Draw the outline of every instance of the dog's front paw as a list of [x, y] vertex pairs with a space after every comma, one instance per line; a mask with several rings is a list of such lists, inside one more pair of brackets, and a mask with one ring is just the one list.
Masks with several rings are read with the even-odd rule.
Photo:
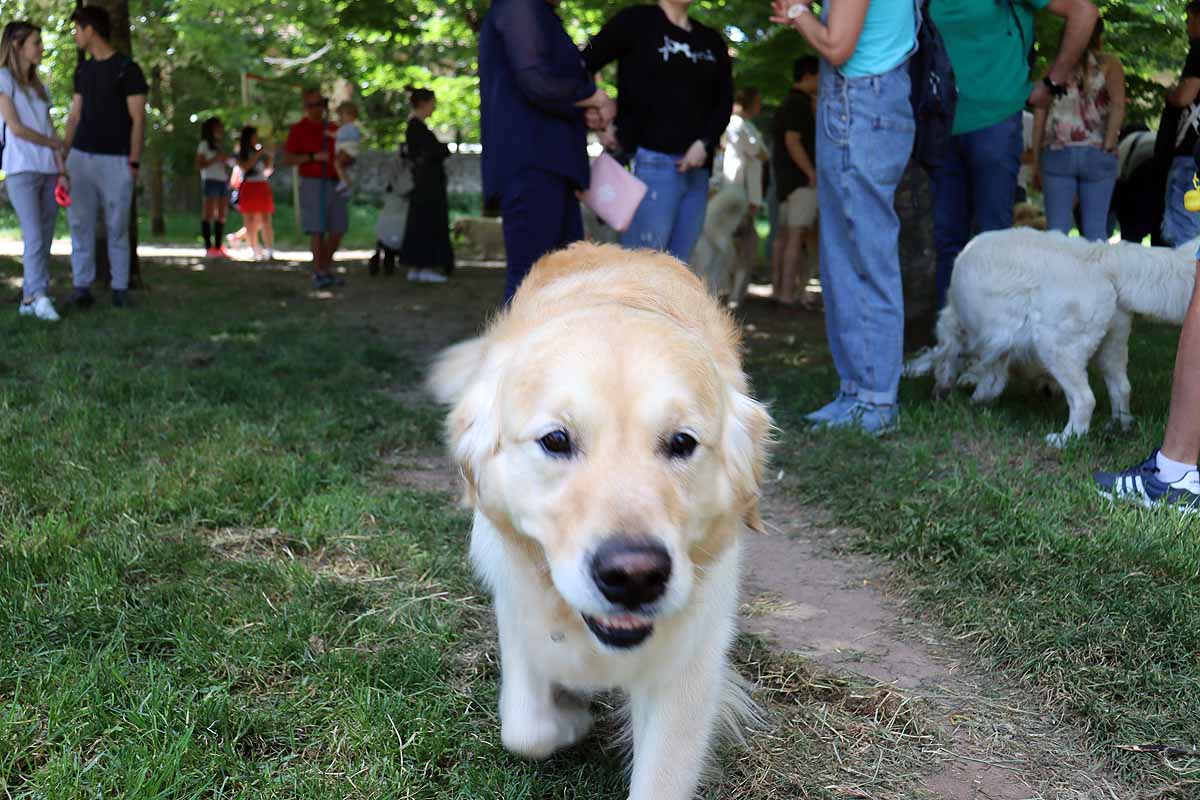
[[1124, 433], [1128, 432], [1132, 429], [1135, 420], [1132, 415], [1125, 414], [1111, 418], [1108, 424], [1109, 429]]
[[556, 705], [551, 712], [539, 714], [525, 713], [516, 718], [502, 719], [501, 737], [503, 746], [510, 752], [529, 759], [538, 760], [546, 758], [559, 750], [572, 746], [584, 738], [592, 726], [592, 715], [586, 708], [569, 705]]
[[1055, 433], [1048, 434], [1045, 438], [1046, 443], [1054, 448], [1061, 449], [1067, 446], [1073, 440], [1081, 436], [1081, 432], [1070, 432], [1064, 431]]

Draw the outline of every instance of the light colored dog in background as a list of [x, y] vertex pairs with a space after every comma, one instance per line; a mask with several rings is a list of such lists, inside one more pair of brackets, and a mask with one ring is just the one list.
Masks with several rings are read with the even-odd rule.
[[935, 394], [947, 394], [957, 382], [974, 384], [973, 402], [989, 402], [1000, 395], [1015, 367], [1049, 375], [1064, 392], [1070, 409], [1066, 428], [1045, 438], [1057, 447], [1088, 431], [1096, 401], [1088, 381], [1088, 364], [1094, 360], [1107, 386], [1114, 424], [1126, 429], [1131, 425], [1130, 384], [1127, 376], [1128, 340], [1135, 313], [1181, 325], [1193, 290], [1196, 273], [1196, 240], [1177, 249], [1145, 247], [1128, 243], [1109, 245], [1026, 228], [984, 233], [974, 238], [956, 260], [947, 303], [938, 320], [936, 347], [907, 365], [906, 375], [935, 374]]
[[592, 723], [586, 699], [595, 691], [618, 687], [628, 694], [632, 759], [630, 800], [691, 800], [722, 718], [738, 729], [752, 708], [727, 655], [734, 637], [739, 575], [739, 540], [745, 527], [759, 527], [757, 501], [770, 423], [766, 410], [750, 397], [739, 359], [739, 333], [734, 323], [681, 263], [663, 254], [581, 244], [541, 259], [506, 310], [481, 335], [441, 354], [428, 382], [438, 399], [452, 407], [447, 423], [450, 450], [465, 479], [467, 501], [475, 508], [470, 553], [475, 570], [493, 596], [499, 633], [502, 676], [500, 698], [501, 741], [513, 753], [539, 759], [581, 741]]
[[727, 299], [730, 304], [736, 306], [744, 297], [753, 265], [740, 250], [735, 235], [746, 219], [750, 205], [745, 189], [739, 185], [724, 180], [708, 200], [703, 230], [690, 259], [691, 269], [704, 280], [712, 296]]

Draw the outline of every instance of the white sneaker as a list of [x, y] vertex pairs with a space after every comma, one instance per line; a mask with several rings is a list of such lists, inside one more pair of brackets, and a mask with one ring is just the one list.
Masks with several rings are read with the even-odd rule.
[[448, 278], [443, 274], [431, 269], [422, 269], [418, 271], [417, 280], [421, 282], [438, 284], [447, 282]]
[[50, 298], [46, 296], [41, 296], [33, 302], [28, 304], [22, 303], [19, 309], [19, 315], [24, 316], [32, 316], [43, 321], [54, 322], [60, 321], [60, 317], [56, 311]]

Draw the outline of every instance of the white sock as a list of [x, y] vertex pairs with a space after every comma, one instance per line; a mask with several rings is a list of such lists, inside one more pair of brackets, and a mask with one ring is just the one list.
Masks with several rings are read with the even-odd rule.
[[1156, 464], [1159, 471], [1158, 479], [1166, 483], [1175, 483], [1183, 479], [1187, 473], [1197, 471], [1197, 464], [1188, 464], [1175, 461], [1166, 457], [1161, 451], [1156, 454]]

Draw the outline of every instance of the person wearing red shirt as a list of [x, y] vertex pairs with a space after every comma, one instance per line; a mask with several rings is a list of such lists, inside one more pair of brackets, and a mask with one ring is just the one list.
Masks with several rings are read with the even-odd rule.
[[332, 273], [333, 257], [349, 224], [348, 198], [336, 191], [337, 173], [333, 166], [335, 155], [335, 126], [327, 121], [327, 101], [317, 89], [304, 91], [304, 117], [291, 127], [284, 149], [284, 164], [299, 167], [301, 219], [302, 229], [310, 235], [310, 245], [313, 256], [313, 286], [320, 289], [343, 284], [343, 280]]

